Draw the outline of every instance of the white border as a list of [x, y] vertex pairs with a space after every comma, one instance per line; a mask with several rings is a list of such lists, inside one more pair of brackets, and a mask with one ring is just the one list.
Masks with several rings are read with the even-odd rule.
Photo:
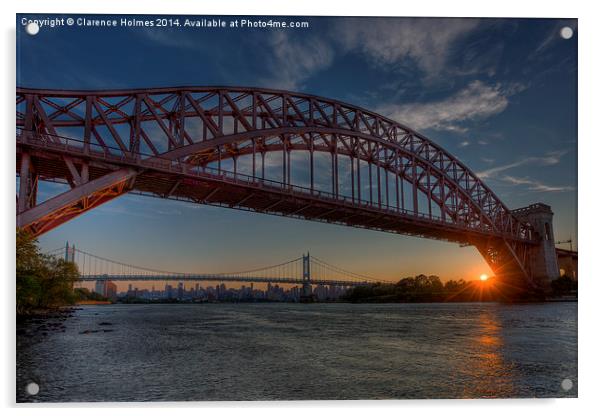
[[[602, 278], [593, 261], [601, 246], [595, 237], [602, 234], [598, 215], [594, 212], [600, 205], [600, 175], [595, 169], [601, 164], [597, 157], [602, 139], [597, 128], [600, 121], [602, 89], [601, 74], [601, 15], [594, 2], [559, 1], [531, 2], [523, 0], [501, 0], [494, 2], [463, 0], [445, 1], [425, 0], [397, 3], [390, 0], [374, 0], [359, 2], [337, 0], [269, 1], [254, 2], [241, 0], [213, 2], [182, 0], [163, 1], [159, 0], [87, 0], [76, 2], [69, 0], [22, 0], [11, 4], [1, 1], [3, 34], [1, 65], [2, 76], [1, 125], [4, 133], [2, 187], [0, 194], [5, 196], [1, 205], [3, 222], [2, 239], [2, 300], [5, 335], [0, 343], [3, 369], [0, 379], [3, 406], [9, 407], [8, 414], [29, 414], [41, 412], [51, 415], [81, 414], [83, 406], [87, 414], [105, 414], [115, 407], [127, 407], [127, 414], [164, 414], [167, 407], [176, 407], [178, 413], [190, 414], [212, 410], [230, 414], [261, 415], [286, 413], [291, 416], [317, 412], [342, 411], [349, 415], [363, 415], [372, 409], [384, 414], [398, 414], [405, 411], [449, 415], [504, 415], [526, 411], [565, 416], [569, 413], [593, 413], [600, 396], [600, 302]], [[579, 358], [579, 399], [547, 400], [487, 400], [453, 401], [444, 400], [365, 402], [258, 402], [130, 404], [122, 405], [109, 404], [87, 405], [14, 406], [15, 386], [14, 352], [15, 348], [14, 299], [14, 200], [11, 196], [15, 192], [13, 140], [14, 129], [15, 45], [15, 17], [16, 13], [80, 13], [280, 15], [337, 15], [500, 17], [548, 17], [579, 18], [579, 237], [580, 241]]]

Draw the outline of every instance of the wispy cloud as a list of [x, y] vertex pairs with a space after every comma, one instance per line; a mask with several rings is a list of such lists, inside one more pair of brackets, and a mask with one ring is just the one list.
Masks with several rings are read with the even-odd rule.
[[414, 64], [428, 77], [438, 76], [446, 66], [446, 62], [453, 51], [453, 44], [476, 28], [479, 23], [478, 19], [438, 19], [420, 18], [404, 19], [402, 23], [397, 19], [381, 18], [368, 21], [364, 19], [346, 19], [334, 27], [333, 34], [343, 50], [357, 50], [365, 54], [377, 65], [406, 66]]
[[524, 85], [512, 84], [504, 87], [500, 84], [488, 85], [480, 81], [473, 81], [465, 88], [453, 95], [442, 100], [422, 103], [398, 104], [390, 104], [381, 108], [380, 112], [398, 121], [418, 130], [427, 129], [443, 130], [459, 132], [466, 132], [467, 128], [461, 123], [484, 119], [503, 112], [509, 104], [509, 97], [524, 89]]
[[298, 38], [293, 37], [284, 31], [276, 31], [270, 38], [268, 46], [271, 48], [270, 63], [272, 70], [271, 76], [263, 81], [277, 88], [288, 89], [297, 89], [301, 84], [304, 81], [316, 72], [331, 65], [335, 56], [334, 46], [320, 38], [310, 35]]
[[543, 156], [536, 156], [526, 157], [507, 164], [497, 166], [477, 173], [477, 176], [483, 179], [495, 177], [498, 174], [514, 168], [530, 164], [538, 166], [551, 166], [560, 163], [561, 157], [567, 153], [566, 149], [561, 151], [556, 151], [550, 152]]
[[575, 190], [575, 187], [571, 186], [556, 186], [544, 184], [543, 182], [539, 181], [526, 177], [521, 178], [508, 175], [504, 175], [500, 179], [511, 184], [516, 185], [527, 185], [528, 190], [538, 192], [566, 192]]
[[404, 20], [384, 18], [367, 19], [363, 18], [344, 18], [336, 21], [326, 33], [319, 36], [308, 34], [297, 36], [291, 32], [281, 31], [274, 32], [268, 42], [272, 72], [270, 78], [265, 80], [281, 88], [293, 89], [302, 86], [303, 82], [317, 72], [330, 66], [336, 58], [354, 51], [363, 54], [373, 65], [395, 70], [402, 68], [420, 70], [422, 78], [427, 80], [436, 78], [450, 68], [449, 59], [453, 54], [454, 46], [466, 35], [472, 32], [479, 24], [479, 19], [443, 19], [413, 18]]
[[[454, 56], [454, 49], [459, 41], [479, 26], [479, 20], [471, 18], [343, 18], [335, 19], [329, 28], [318, 35], [311, 31], [305, 32], [301, 36], [291, 31], [275, 31], [259, 41], [266, 45], [257, 45], [258, 53], [265, 53], [270, 75], [263, 80], [278, 88], [293, 89], [302, 87], [304, 81], [320, 70], [329, 67], [334, 61], [335, 56], [341, 56], [351, 52], [361, 53], [376, 66], [386, 66], [395, 69], [403, 68], [418, 69], [424, 79], [436, 78], [444, 72], [450, 70], [449, 59]], [[203, 49], [203, 44], [194, 38], [180, 31], [149, 29], [133, 31], [138, 35], [155, 44], [173, 48], [186, 49], [197, 52]]]

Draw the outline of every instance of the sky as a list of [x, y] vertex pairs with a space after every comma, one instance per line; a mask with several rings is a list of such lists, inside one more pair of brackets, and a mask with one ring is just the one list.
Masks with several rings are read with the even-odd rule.
[[[309, 23], [307, 28], [202, 28], [181, 26], [184, 19], [211, 19], [219, 16], [161, 16], [179, 20], [181, 27], [135, 27], [97, 28], [73, 26], [42, 27], [37, 36], [26, 35], [22, 19], [85, 17], [80, 15], [17, 15], [17, 86], [54, 89], [103, 89], [225, 85], [269, 87], [319, 95], [373, 110], [423, 133], [465, 163], [513, 210], [539, 201], [552, 206], [556, 241], [572, 238], [574, 249], [577, 245], [577, 21], [573, 19], [479, 19], [290, 17], [274, 19]], [[205, 273], [245, 270], [295, 258], [308, 251], [320, 258], [354, 272], [390, 280], [422, 273], [448, 279], [473, 279], [490, 270], [475, 248], [431, 240], [240, 211], [126, 194], [43, 235], [39, 240], [43, 250], [52, 250], [68, 241], [84, 251], [132, 264], [172, 271]], [[40, 197], [47, 198], [64, 190], [55, 184], [40, 186]], [[565, 26], [574, 30], [569, 40], [559, 34]], [[153, 20], [152, 16], [128, 15], [128, 19]], [[125, 16], [91, 16], [87, 18], [120, 18]], [[221, 16], [227, 22], [243, 17]], [[249, 17], [268, 21], [270, 17]]]

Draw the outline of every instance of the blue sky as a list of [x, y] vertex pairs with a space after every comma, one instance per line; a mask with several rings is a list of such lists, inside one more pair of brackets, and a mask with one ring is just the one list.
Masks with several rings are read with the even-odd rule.
[[[20, 18], [40, 18], [48, 16], [17, 16], [17, 86], [66, 89], [103, 89], [189, 85], [241, 85], [288, 89], [334, 98], [380, 112], [425, 134], [475, 170], [511, 209], [537, 202], [549, 203], [555, 211], [555, 239], [577, 238], [577, 20], [543, 19], [448, 19], [296, 17], [283, 20], [308, 21], [310, 28], [298, 29], [119, 28], [43, 27], [37, 36], [25, 35]], [[352, 270], [390, 279], [421, 273], [437, 274], [444, 278], [472, 278], [489, 269], [474, 248], [428, 240], [129, 195], [91, 211], [39, 238], [44, 248], [51, 249], [72, 241], [84, 250], [131, 263], [177, 271], [211, 272], [255, 267], [293, 258], [310, 249], [318, 257]], [[559, 29], [568, 26], [575, 32], [571, 39], [561, 38]], [[40, 189], [45, 196], [57, 191], [56, 185]]]

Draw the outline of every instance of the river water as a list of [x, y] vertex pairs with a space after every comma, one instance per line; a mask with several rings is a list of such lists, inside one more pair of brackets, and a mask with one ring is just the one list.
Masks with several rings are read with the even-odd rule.
[[[211, 304], [103, 305], [82, 307], [64, 321], [29, 322], [17, 325], [17, 402], [119, 401], [366, 399], [522, 397], [577, 397], [577, 303], [506, 305], [492, 303], [438, 304], [272, 304]], [[39, 384], [39, 394], [29, 396], [25, 387], [32, 382]], [[571, 380], [574, 386], [566, 392], [560, 385], [565, 378]]]

